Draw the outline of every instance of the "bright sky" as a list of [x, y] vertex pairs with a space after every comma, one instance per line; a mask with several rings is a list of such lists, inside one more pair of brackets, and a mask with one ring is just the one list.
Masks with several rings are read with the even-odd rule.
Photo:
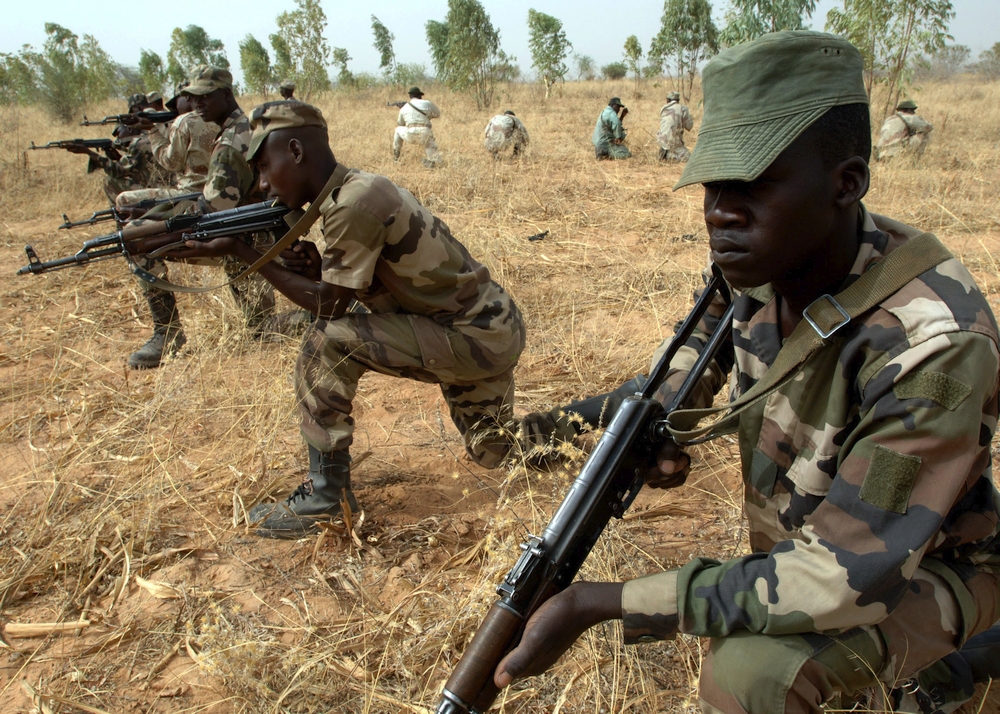
[[[173, 27], [199, 24], [214, 38], [222, 39], [235, 72], [239, 75], [239, 43], [249, 32], [269, 48], [268, 35], [275, 31], [274, 19], [281, 11], [295, 9], [293, 0], [247, 0], [207, 3], [203, 0], [171, 0], [167, 3], [143, 3], [135, 6], [110, 0], [37, 0], [33, 2], [8, 2], [0, 28], [0, 52], [16, 52], [25, 42], [40, 48], [45, 38], [44, 23], [57, 22], [79, 35], [92, 34], [117, 62], [136, 66], [141, 48], [157, 52], [165, 59]], [[502, 0], [480, 0], [500, 31], [503, 50], [515, 56], [523, 72], [531, 73], [526, 21], [529, 7], [561, 18], [565, 31], [576, 52], [593, 56], [598, 66], [622, 59], [622, 47], [627, 36], [636, 34], [645, 49], [659, 28], [662, 0]], [[377, 72], [379, 59], [373, 43], [370, 17], [373, 12], [393, 33], [397, 61], [422, 63], [433, 72], [423, 29], [427, 19], [445, 20], [448, 0], [369, 0], [365, 3], [321, 1], [328, 20], [326, 36], [330, 45], [346, 48], [353, 59], [348, 68], [355, 72]], [[1000, 0], [952, 0], [956, 16], [950, 27], [956, 43], [970, 46], [974, 57], [1000, 40]], [[820, 0], [811, 24], [814, 29], [823, 29], [828, 9], [841, 5], [840, 0]], [[728, 0], [713, 1], [719, 25]]]

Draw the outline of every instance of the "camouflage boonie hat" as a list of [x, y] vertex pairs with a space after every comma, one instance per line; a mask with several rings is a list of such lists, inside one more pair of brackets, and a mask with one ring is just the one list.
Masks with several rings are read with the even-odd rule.
[[252, 160], [270, 133], [280, 129], [315, 126], [326, 129], [327, 125], [319, 109], [309, 104], [296, 100], [283, 100], [264, 103], [253, 109], [250, 115], [250, 121], [252, 132], [246, 156], [247, 161]]
[[412, 86], [408, 91], [408, 95], [413, 96], [422, 97], [424, 93], [416, 86]]
[[279, 88], [280, 89], [292, 90], [293, 92], [296, 88], [296, 82], [289, 80], [285, 80], [280, 83]]
[[896, 110], [917, 110], [917, 104], [911, 99], [907, 99], [902, 101], [896, 106]]
[[151, 104], [162, 100], [162, 96], [159, 92], [155, 91], [151, 91], [145, 95], [146, 101]]
[[753, 181], [807, 128], [832, 107], [851, 104], [869, 104], [863, 78], [863, 60], [859, 51], [844, 38], [814, 31], [785, 31], [765, 35], [753, 41], [724, 50], [707, 64], [703, 70], [704, 116], [694, 150], [675, 189], [694, 184], [721, 181]]
[[679, 101], [680, 97], [680, 96], [679, 92], [673, 91], [674, 92], [670, 92], [667, 96], [667, 100], [670, 101]]
[[196, 95], [206, 95], [219, 89], [232, 89], [233, 78], [231, 72], [225, 69], [208, 65], [202, 65], [191, 76], [189, 86], [184, 91], [189, 94]]

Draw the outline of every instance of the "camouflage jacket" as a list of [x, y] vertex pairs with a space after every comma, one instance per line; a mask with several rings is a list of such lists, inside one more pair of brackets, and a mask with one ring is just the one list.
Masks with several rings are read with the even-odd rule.
[[606, 106], [598, 118], [595, 127], [592, 138], [592, 143], [596, 148], [605, 149], [615, 140], [624, 140], [626, 133], [616, 112], [610, 106]]
[[917, 115], [898, 112], [887, 117], [880, 130], [880, 135], [875, 147], [877, 155], [881, 158], [898, 155], [912, 149], [920, 151], [928, 139], [933, 127], [929, 122]]
[[670, 101], [660, 109], [660, 124], [657, 141], [660, 148], [669, 151], [684, 145], [683, 136], [684, 130], [693, 130], [693, 120], [687, 107], [675, 101]]
[[411, 127], [422, 126], [431, 127], [431, 120], [440, 117], [440, 110], [434, 103], [428, 100], [415, 98], [411, 98], [400, 110], [397, 117], [397, 125]]
[[117, 180], [123, 190], [146, 188], [167, 187], [173, 185], [174, 177], [171, 171], [160, 166], [154, 159], [150, 143], [147, 137], [143, 135], [134, 138], [130, 141], [124, 154], [119, 160], [113, 160], [102, 154], [91, 155], [86, 172], [91, 173], [98, 170], [103, 170], [109, 178]]
[[503, 288], [491, 279], [488, 269], [471, 257], [466, 248], [453, 237], [447, 225], [422, 206], [412, 194], [383, 177], [338, 166], [335, 175], [342, 183], [321, 205], [325, 245], [322, 263], [322, 281], [355, 290], [357, 299], [375, 313], [403, 313], [430, 317], [443, 326], [456, 328], [475, 339], [487, 341], [507, 340], [521, 328], [521, 316], [513, 300]]
[[[771, 635], [838, 630], [878, 623], [899, 604], [918, 565], [936, 558], [966, 581], [976, 568], [1000, 569], [1000, 496], [992, 480], [990, 444], [997, 425], [1000, 357], [996, 322], [987, 302], [962, 264], [953, 258], [917, 277], [877, 307], [843, 327], [804, 365], [799, 375], [739, 418], [739, 440], [752, 554], [722, 562], [699, 557], [678, 570], [654, 574], [626, 583], [623, 598], [625, 633], [629, 641], [664, 638], [678, 631], [709, 637], [725, 636], [738, 628]], [[732, 343], [703, 383], [698, 406], [707, 406], [732, 365], [732, 398], [750, 388], [768, 369], [782, 345], [778, 301], [769, 286], [735, 292]], [[845, 286], [884, 256], [920, 232], [863, 211], [862, 244]], [[718, 319], [708, 317], [674, 363], [677, 369], [661, 390], [667, 393], [677, 386]]]
[[157, 129], [148, 133], [149, 140], [153, 155], [160, 166], [177, 174], [176, 188], [188, 192], [200, 191], [205, 183], [215, 140], [221, 130], [216, 124], [204, 121], [197, 113], [192, 111], [182, 115], [169, 125], [160, 124]]
[[484, 144], [487, 149], [493, 152], [500, 151], [509, 146], [526, 146], [529, 142], [529, 135], [523, 123], [515, 116], [501, 114], [493, 117], [487, 125], [484, 134], [485, 140]]
[[251, 167], [245, 158], [252, 130], [248, 119], [241, 109], [237, 108], [225, 121], [219, 134], [215, 140], [209, 163], [202, 196], [199, 200], [199, 212], [208, 213], [232, 208], [264, 199], [258, 192], [256, 172]]

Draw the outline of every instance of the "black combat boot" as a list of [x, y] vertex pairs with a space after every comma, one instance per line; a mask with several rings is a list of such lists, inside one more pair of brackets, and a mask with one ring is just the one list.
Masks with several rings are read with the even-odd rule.
[[156, 289], [148, 289], [145, 294], [153, 319], [154, 331], [152, 336], [141, 348], [130, 355], [127, 361], [130, 368], [137, 369], [149, 369], [159, 367], [164, 356], [176, 354], [186, 342], [186, 338], [181, 328], [174, 293]]
[[982, 683], [994, 679], [1000, 679], [1000, 621], [985, 631], [971, 637], [958, 652], [970, 667], [973, 683]]
[[258, 522], [257, 534], [264, 537], [295, 539], [318, 530], [317, 521], [330, 521], [342, 512], [341, 502], [345, 497], [352, 513], [357, 512], [358, 506], [350, 485], [350, 455], [346, 450], [325, 453], [309, 446], [310, 470], [303, 481], [287, 499], [279, 503], [259, 504], [249, 511], [250, 522]]

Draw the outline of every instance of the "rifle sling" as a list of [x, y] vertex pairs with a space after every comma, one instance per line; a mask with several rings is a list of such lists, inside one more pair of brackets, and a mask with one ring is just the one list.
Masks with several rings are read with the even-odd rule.
[[407, 101], [406, 104], [410, 106], [419, 113], [424, 116], [427, 117], [427, 113], [415, 106], [411, 101]]
[[[871, 310], [920, 275], [952, 257], [949, 251], [931, 233], [924, 233], [912, 239], [877, 262], [848, 287], [835, 296], [823, 295], [805, 309], [804, 316], [780, 349], [772, 365], [758, 382], [728, 405], [721, 407], [675, 410], [667, 418], [667, 429], [678, 444], [696, 443], [737, 431], [741, 413], [768, 397], [796, 377], [809, 358], [831, 342], [827, 339], [852, 320]], [[700, 420], [722, 412], [726, 413], [712, 422], [698, 427]]]
[[318, 218], [322, 204], [332, 192], [342, 186], [350, 169], [338, 163], [328, 181], [307, 210], [285, 234], [259, 258], [234, 278], [224, 283], [215, 286], [199, 287], [179, 285], [158, 277], [141, 268], [129, 259], [130, 270], [138, 278], [160, 289], [171, 292], [196, 293], [206, 292], [225, 287], [257, 271], [264, 265], [274, 259], [297, 239], [306, 234]]

